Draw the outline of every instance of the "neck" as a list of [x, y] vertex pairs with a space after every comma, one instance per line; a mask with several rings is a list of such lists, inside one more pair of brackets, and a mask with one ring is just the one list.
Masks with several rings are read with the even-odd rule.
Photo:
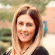
[[21, 55], [28, 49], [26, 48], [30, 48], [29, 47], [32, 42], [33, 41], [29, 42], [20, 42], [21, 50]]
[[28, 46], [29, 48], [29, 46], [32, 42], [33, 41], [29, 42], [20, 42], [21, 48], [22, 49], [26, 49]]

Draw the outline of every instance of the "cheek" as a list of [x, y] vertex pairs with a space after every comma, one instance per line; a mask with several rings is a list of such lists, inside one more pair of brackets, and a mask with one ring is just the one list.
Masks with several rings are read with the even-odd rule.
[[36, 33], [35, 32], [35, 29], [31, 28], [30, 30], [29, 28], [29, 33], [32, 34]]
[[17, 28], [17, 35], [19, 39], [21, 29], [18, 27]]
[[18, 24], [17, 26], [17, 30], [20, 30], [21, 28]]
[[17, 27], [17, 31], [19, 31], [18, 25]]
[[18, 25], [17, 27], [17, 31], [18, 33], [21, 29]]

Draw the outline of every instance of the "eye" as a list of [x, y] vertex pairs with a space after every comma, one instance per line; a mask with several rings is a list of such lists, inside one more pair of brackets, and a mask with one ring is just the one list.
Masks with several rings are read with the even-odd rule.
[[32, 26], [32, 24], [30, 23], [28, 23], [27, 26]]
[[23, 23], [21, 22], [19, 22], [18, 25], [23, 25]]

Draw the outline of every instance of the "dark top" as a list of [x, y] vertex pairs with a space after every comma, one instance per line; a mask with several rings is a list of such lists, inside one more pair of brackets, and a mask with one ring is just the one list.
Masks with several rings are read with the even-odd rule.
[[[43, 47], [39, 47], [37, 48], [36, 48], [32, 54], [33, 55], [49, 55], [48, 51]], [[12, 51], [10, 50], [7, 54], [6, 52], [2, 55], [10, 55]]]

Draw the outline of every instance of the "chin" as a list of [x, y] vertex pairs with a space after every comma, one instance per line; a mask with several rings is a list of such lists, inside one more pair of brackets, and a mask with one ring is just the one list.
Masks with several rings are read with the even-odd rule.
[[24, 39], [19, 41], [23, 42], [29, 42], [29, 40], [28, 40], [27, 40]]

